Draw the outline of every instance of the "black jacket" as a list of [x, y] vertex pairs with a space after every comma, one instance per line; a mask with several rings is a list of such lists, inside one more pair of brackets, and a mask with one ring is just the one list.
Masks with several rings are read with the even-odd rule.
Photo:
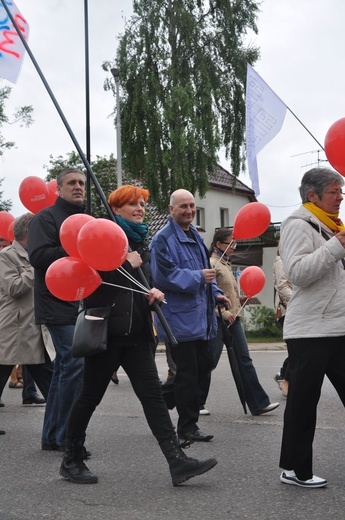
[[65, 219], [73, 214], [84, 213], [84, 207], [70, 203], [59, 196], [54, 205], [44, 209], [34, 216], [30, 224], [28, 238], [28, 251], [30, 263], [35, 269], [34, 295], [35, 313], [35, 318], [36, 324], [52, 324], [56, 325], [71, 324], [75, 324], [79, 305], [79, 302], [69, 302], [61, 300], [52, 295], [48, 289], [45, 282], [45, 275], [48, 268], [54, 261], [68, 255], [62, 247], [59, 236], [60, 227]]
[[[103, 281], [121, 286], [126, 288], [120, 288], [103, 284], [91, 295], [85, 301], [86, 307], [98, 307], [112, 305], [109, 322], [109, 335], [115, 345], [123, 346], [137, 344], [141, 342], [154, 342], [154, 338], [150, 308], [146, 296], [132, 291], [128, 288], [133, 288], [137, 290], [141, 290], [138, 286], [129, 280], [118, 270], [112, 271], [100, 272]], [[145, 247], [130, 243], [130, 250], [137, 250], [143, 260], [142, 269], [146, 276], [149, 280], [149, 259], [150, 255]], [[125, 261], [122, 267], [135, 278], [142, 282], [139, 276], [138, 269], [133, 269], [129, 262]]]

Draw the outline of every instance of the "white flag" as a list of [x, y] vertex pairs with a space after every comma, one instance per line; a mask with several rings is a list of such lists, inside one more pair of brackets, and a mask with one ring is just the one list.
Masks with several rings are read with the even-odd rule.
[[258, 153], [267, 143], [271, 141], [280, 130], [284, 121], [287, 108], [283, 102], [248, 63], [247, 66], [246, 99], [246, 140], [247, 156], [249, 175], [252, 182], [252, 187], [257, 197], [260, 193], [258, 176], [257, 161], [256, 157]]
[[28, 39], [29, 33], [29, 26], [25, 19], [16, 6], [13, 0], [0, 0], [0, 78], [6, 79], [12, 83], [16, 83], [21, 67], [25, 51], [25, 48], [4, 6], [6, 4], [25, 39]]

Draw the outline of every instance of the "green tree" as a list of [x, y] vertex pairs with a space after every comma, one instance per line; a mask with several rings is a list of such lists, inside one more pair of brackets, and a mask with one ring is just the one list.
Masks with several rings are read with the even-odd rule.
[[[3, 200], [3, 191], [0, 191], [0, 211], [6, 211], [8, 212], [12, 207], [12, 201], [8, 199], [9, 200]], [[4, 178], [1, 178], [0, 181], [0, 187], [1, 187], [4, 180]]]
[[[247, 62], [253, 64], [258, 58], [258, 49], [244, 42], [248, 29], [257, 32], [256, 21], [259, 3], [251, 0], [150, 0], [134, 0], [134, 14], [127, 23], [124, 34], [120, 37], [115, 65], [118, 69], [122, 91], [121, 109], [123, 162], [126, 170], [131, 175], [141, 179], [151, 193], [153, 201], [160, 207], [166, 207], [169, 192], [182, 187], [203, 196], [208, 188], [208, 174], [217, 164], [219, 149], [224, 146], [234, 175], [239, 175], [244, 159], [243, 149], [245, 122], [245, 105], [244, 94]], [[107, 79], [105, 88], [115, 90], [114, 81]], [[105, 62], [102, 67], [108, 71], [112, 64]]]
[[33, 122], [32, 115], [33, 110], [31, 106], [24, 106], [16, 109], [14, 113], [11, 118], [6, 114], [5, 109], [6, 102], [9, 97], [11, 92], [11, 88], [7, 86], [0, 88], [0, 157], [7, 150], [14, 147], [15, 143], [11, 141], [7, 141], [3, 135], [2, 131], [2, 127], [6, 124], [11, 124], [18, 123], [22, 126], [29, 126]]

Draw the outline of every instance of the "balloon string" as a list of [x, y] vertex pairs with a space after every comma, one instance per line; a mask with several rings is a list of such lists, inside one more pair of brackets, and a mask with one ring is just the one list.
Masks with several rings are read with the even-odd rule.
[[[147, 295], [149, 294], [149, 290], [141, 291], [138, 290], [133, 288], [119, 285], [107, 282], [102, 281], [102, 284], [104, 284], [115, 287], [128, 290], [142, 294]], [[161, 303], [167, 303], [165, 299], [161, 301], [163, 302]]]
[[[145, 291], [146, 294], [149, 294], [149, 289], [143, 285], [132, 275], [121, 266], [117, 268], [117, 269], [120, 273], [133, 283]], [[167, 303], [165, 299], [161, 301], [164, 303]]]
[[217, 268], [222, 259], [226, 253], [231, 244], [231, 241], [230, 244], [228, 244], [226, 248], [223, 252], [216, 264], [214, 268], [214, 269], [218, 269]]
[[[235, 316], [235, 320], [237, 317], [240, 313], [250, 298], [247, 297], [243, 304], [240, 308], [236, 315]], [[232, 325], [231, 323], [226, 327], [228, 328]]]

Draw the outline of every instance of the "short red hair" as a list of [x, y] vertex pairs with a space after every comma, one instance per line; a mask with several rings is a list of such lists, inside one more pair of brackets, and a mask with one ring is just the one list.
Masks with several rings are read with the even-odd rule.
[[108, 197], [108, 201], [109, 205], [114, 207], [119, 208], [130, 202], [135, 202], [142, 196], [146, 204], [149, 197], [149, 191], [146, 189], [131, 185], [122, 185], [122, 186], [113, 191]]

